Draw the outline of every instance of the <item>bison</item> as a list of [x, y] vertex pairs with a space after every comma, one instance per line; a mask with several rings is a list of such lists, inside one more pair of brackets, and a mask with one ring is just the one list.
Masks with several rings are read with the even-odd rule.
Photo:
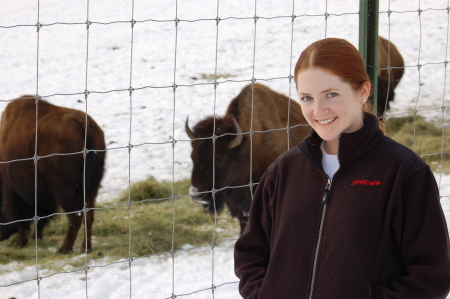
[[18, 232], [16, 247], [22, 247], [28, 244], [27, 235], [30, 229], [30, 222], [36, 221], [36, 237], [42, 238], [44, 226], [48, 223], [48, 219], [60, 208], [67, 213], [68, 223], [67, 234], [58, 252], [63, 253], [71, 252], [84, 216], [85, 216], [86, 233], [81, 250], [91, 251], [91, 232], [94, 219], [94, 204], [104, 171], [105, 153], [105, 144], [103, 131], [92, 118], [80, 111], [56, 106], [40, 99], [37, 106], [33, 96], [25, 95], [9, 103], [3, 112], [0, 127], [0, 239], [4, 240]]
[[379, 46], [378, 51], [378, 81], [377, 112], [378, 116], [382, 116], [387, 108], [389, 108], [389, 103], [394, 100], [394, 90], [404, 74], [404, 62], [402, 57], [395, 45], [379, 35], [378, 42]]
[[231, 101], [224, 117], [208, 117], [195, 125], [191, 131], [187, 119], [185, 125], [185, 131], [191, 140], [193, 168], [191, 178], [191, 195], [192, 199], [203, 204], [205, 210], [212, 213], [221, 211], [226, 203], [232, 216], [239, 219], [241, 234], [246, 226], [251, 200], [251, 191], [253, 184], [257, 183], [268, 166], [277, 159], [280, 154], [294, 146], [306, 136], [310, 130], [298, 104], [284, 95], [276, 92], [261, 84], [250, 84], [243, 89], [238, 96]]

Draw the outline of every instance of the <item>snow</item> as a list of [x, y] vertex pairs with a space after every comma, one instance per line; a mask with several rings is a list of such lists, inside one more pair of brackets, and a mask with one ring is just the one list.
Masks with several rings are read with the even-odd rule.
[[[40, 281], [39, 298], [98, 298], [119, 299], [131, 297], [136, 298], [168, 298], [172, 296], [172, 291], [179, 297], [190, 294], [190, 298], [212, 298], [211, 282], [218, 288], [214, 288], [215, 298], [237, 298], [237, 279], [232, 273], [233, 261], [230, 257], [234, 242], [230, 241], [216, 247], [212, 251], [210, 246], [197, 248], [186, 245], [181, 249], [185, 250], [178, 252], [173, 257], [169, 254], [154, 256], [133, 260], [130, 267], [128, 260], [116, 261], [112, 264], [107, 258], [97, 260], [91, 264], [86, 276], [84, 269], [73, 273], [74, 269], [69, 264], [64, 268], [64, 272], [54, 275], [48, 270], [41, 270], [39, 275], [44, 278]], [[29, 281], [22, 284], [12, 286], [0, 291], [1, 298], [8, 298], [14, 296], [19, 299], [37, 298], [38, 290], [36, 280], [36, 267], [29, 266], [24, 271], [3, 275], [1, 281], [2, 285], [22, 281]], [[17, 266], [15, 262], [6, 267]], [[215, 267], [211, 267], [214, 258]], [[78, 257], [84, 260], [84, 255]], [[224, 274], [223, 268], [228, 270]]]
[[[320, 38], [333, 36], [347, 39], [358, 46], [358, 1], [281, 1], [275, 0], [235, 1], [105, 0], [82, 2], [74, 0], [0, 1], [2, 9], [0, 15], [0, 88], [0, 112], [7, 105], [8, 101], [23, 94], [38, 94], [52, 103], [89, 112], [104, 130], [107, 144], [107, 169], [97, 201], [103, 203], [112, 202], [118, 193], [131, 183], [153, 176], [162, 181], [177, 180], [190, 177], [191, 165], [189, 140], [184, 131], [184, 122], [188, 115], [191, 126], [207, 115], [223, 114], [229, 102], [252, 78], [296, 99], [295, 88], [288, 80], [299, 53], [310, 43]], [[187, 245], [173, 257], [169, 255], [145, 257], [133, 261], [130, 268], [127, 261], [90, 260], [86, 278], [85, 271], [74, 271], [68, 263], [66, 273], [56, 274], [46, 269], [39, 269], [39, 289], [36, 280], [36, 267], [29, 267], [22, 271], [13, 271], [18, 262], [11, 262], [0, 277], [0, 285], [14, 284], [0, 290], [1, 298], [150, 298], [168, 298], [172, 293], [190, 298], [238, 298], [236, 278], [233, 273], [232, 249], [234, 240], [213, 247], [191, 248]], [[405, 115], [417, 109], [418, 114], [441, 123], [443, 118], [448, 119], [448, 108], [443, 115], [441, 107], [450, 105], [447, 90], [448, 71], [446, 67], [448, 28], [447, 0], [408, 1], [404, 0], [381, 0], [379, 34], [393, 41], [404, 57], [406, 68], [405, 75], [396, 90], [396, 98], [389, 115]], [[446, 216], [450, 215], [450, 175], [436, 174], [442, 196], [442, 204]], [[215, 73], [219, 84], [213, 85]], [[86, 20], [92, 22], [87, 30]], [[176, 27], [175, 18], [181, 20]], [[38, 32], [36, 23], [42, 24]], [[292, 23], [292, 14], [297, 16]], [[325, 13], [329, 14], [325, 23]]]

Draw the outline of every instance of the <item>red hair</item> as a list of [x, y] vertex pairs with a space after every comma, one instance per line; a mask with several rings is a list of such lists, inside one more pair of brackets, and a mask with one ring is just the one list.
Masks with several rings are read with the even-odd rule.
[[302, 52], [295, 67], [294, 74], [295, 83], [297, 84], [298, 73], [310, 68], [320, 68], [340, 77], [343, 81], [348, 83], [353, 87], [355, 91], [359, 89], [364, 82], [369, 81], [370, 83], [370, 78], [367, 73], [364, 61], [358, 50], [349, 42], [343, 39], [335, 38], [326, 38], [313, 43]]

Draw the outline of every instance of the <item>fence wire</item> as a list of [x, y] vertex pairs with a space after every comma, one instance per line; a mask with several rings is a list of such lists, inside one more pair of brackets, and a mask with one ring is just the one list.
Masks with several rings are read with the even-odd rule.
[[[127, 176], [128, 202], [106, 205], [100, 208], [86, 208], [86, 193], [84, 185], [84, 206], [82, 210], [65, 213], [54, 213], [39, 218], [37, 210], [37, 166], [40, 160], [53, 156], [74, 155], [86, 152], [86, 137], [83, 151], [66, 154], [58, 153], [38, 157], [37, 146], [39, 141], [37, 131], [35, 137], [35, 156], [24, 159], [5, 161], [0, 161], [0, 165], [22, 161], [35, 161], [35, 217], [0, 224], [0, 226], [33, 220], [35, 231], [35, 277], [11, 283], [0, 282], [0, 290], [34, 281], [37, 285], [37, 297], [41, 297], [40, 283], [47, 278], [66, 274], [83, 273], [85, 284], [85, 298], [92, 298], [89, 292], [89, 276], [91, 271], [119, 264], [128, 267], [129, 285], [129, 298], [134, 297], [132, 263], [152, 257], [171, 257], [171, 294], [168, 298], [187, 297], [196, 298], [200, 293], [209, 292], [214, 299], [216, 289], [231, 285], [237, 285], [238, 279], [218, 284], [216, 269], [215, 248], [220, 245], [235, 241], [234, 238], [217, 241], [219, 212], [214, 206], [213, 233], [211, 241], [207, 244], [187, 249], [176, 249], [175, 244], [177, 236], [175, 225], [177, 218], [175, 208], [178, 199], [194, 194], [178, 194], [175, 190], [177, 155], [176, 148], [182, 144], [188, 144], [192, 141], [184, 137], [176, 138], [179, 111], [183, 109], [180, 98], [181, 90], [193, 90], [199, 87], [213, 88], [213, 116], [220, 116], [219, 86], [239, 86], [243, 84], [260, 82], [280, 84], [293, 99], [293, 62], [300, 50], [295, 40], [303, 37], [297, 35], [296, 25], [305, 22], [322, 22], [325, 30], [314, 39], [328, 37], [333, 29], [329, 19], [344, 19], [358, 15], [358, 11], [333, 13], [329, 6], [333, 1], [324, 0], [324, 13], [301, 13], [301, 7], [297, 7], [295, 1], [286, 1], [285, 5], [292, 8], [292, 14], [288, 15], [268, 16], [260, 15], [258, 9], [260, 0], [253, 0], [253, 15], [246, 17], [221, 17], [222, 7], [220, 0], [216, 0], [215, 17], [211, 18], [183, 19], [179, 15], [179, 2], [175, 0], [175, 13], [173, 19], [156, 19], [152, 18], [136, 19], [136, 9], [135, 0], [131, 1], [131, 20], [120, 20], [101, 22], [90, 19], [91, 3], [86, 0], [86, 22], [60, 22], [42, 23], [40, 16], [41, 1], [37, 0], [37, 19], [35, 24], [22, 24], [2, 25], [0, 20], [0, 33], [21, 28], [36, 28], [36, 56], [35, 95], [37, 108], [40, 99], [55, 100], [59, 97], [76, 96], [84, 97], [84, 112], [89, 113], [88, 106], [95, 95], [110, 95], [127, 92], [129, 101], [128, 144], [123, 146], [108, 146], [106, 153], [127, 151], [128, 155]], [[41, 274], [37, 236], [37, 225], [40, 220], [51, 217], [83, 213], [85, 236], [87, 239], [86, 216], [89, 211], [110, 210], [117, 207], [128, 207], [128, 258], [95, 266], [85, 254], [83, 267], [67, 271], [60, 271], [47, 275]], [[418, 77], [416, 84], [418, 88], [413, 109], [406, 111], [388, 112], [383, 115], [383, 119], [412, 113], [415, 119], [421, 114], [430, 112], [439, 113], [442, 125], [442, 144], [441, 151], [436, 153], [426, 153], [421, 156], [440, 156], [441, 166], [449, 159], [445, 156], [450, 154], [446, 133], [448, 112], [446, 94], [449, 37], [449, 19], [450, 5], [448, 0], [445, 7], [428, 8], [423, 6], [419, 0], [417, 10], [391, 10], [391, 1], [387, 1], [387, 10], [380, 11], [380, 19], [387, 16], [388, 40], [391, 40], [391, 24], [397, 15], [406, 14], [418, 15], [419, 33], [417, 64], [405, 65], [406, 73], [417, 69]], [[41, 32], [49, 28], [73, 27], [71, 26], [86, 26], [86, 45], [84, 90], [72, 92], [57, 92], [42, 94], [42, 85], [40, 79], [42, 75], [40, 54], [42, 45]], [[130, 26], [129, 87], [96, 90], [89, 85], [93, 76], [90, 70], [91, 32], [93, 26], [111, 26], [117, 24]], [[152, 84], [152, 79], [146, 84], [141, 84], [135, 79], [133, 66], [137, 63], [135, 53], [137, 46], [136, 28], [148, 24], [174, 24], [173, 57], [173, 84]], [[133, 229], [131, 221], [133, 206], [140, 203], [172, 201], [172, 231], [170, 252], [133, 257], [132, 251]], [[171, 147], [171, 177], [172, 185], [171, 196], [137, 201], [131, 201], [132, 173], [133, 168], [132, 157], [137, 150], [158, 145], [166, 145]], [[179, 55], [187, 50], [179, 47], [179, 35], [184, 24], [197, 24], [215, 25], [214, 67], [213, 80], [193, 83], [184, 83], [178, 76], [180, 70]], [[134, 99], [136, 92], [161, 89], [173, 91], [171, 113], [164, 116], [171, 119], [171, 139], [164, 141], [135, 140], [131, 137], [138, 131], [143, 129], [133, 118], [137, 109]], [[227, 30], [227, 22], [248, 21], [253, 22], [251, 57], [251, 76], [237, 79], [222, 78], [219, 70], [221, 29]], [[281, 22], [287, 20], [292, 24], [286, 30], [290, 37], [286, 42], [289, 46], [289, 65], [285, 67], [284, 75], [258, 77], [258, 44], [260, 31], [259, 25], [263, 20]], [[211, 248], [211, 278], [210, 287], [184, 293], [178, 293], [176, 283], [176, 255], [182, 252], [190, 252], [203, 248]], [[429, 12], [446, 12], [445, 57], [430, 61], [422, 61], [422, 16]], [[443, 66], [443, 88], [440, 106], [432, 107], [420, 107], [422, 76], [421, 69], [430, 66]], [[213, 189], [200, 194], [210, 193], [214, 199], [216, 193], [229, 189], [249, 188], [252, 197], [256, 185], [253, 181], [251, 170], [248, 184], [216, 188], [215, 175], [213, 170]], [[252, 146], [254, 134], [280, 130], [290, 133], [289, 119], [286, 127], [267, 130], [251, 130], [241, 133], [249, 136]], [[218, 135], [213, 134], [205, 140], [210, 139], [213, 145], [213, 168], [215, 168], [216, 140], [230, 134]], [[442, 166], [438, 176], [439, 188], [443, 184], [442, 179], [445, 174]], [[449, 200], [450, 194], [441, 194], [442, 200]], [[0, 100], [5, 105], [13, 100]], [[414, 139], [419, 138], [414, 127]], [[253, 145], [251, 148], [250, 158], [253, 154]], [[38, 116], [36, 108], [36, 129]], [[288, 139], [287, 149], [291, 146]], [[84, 162], [84, 178], [86, 169]]]

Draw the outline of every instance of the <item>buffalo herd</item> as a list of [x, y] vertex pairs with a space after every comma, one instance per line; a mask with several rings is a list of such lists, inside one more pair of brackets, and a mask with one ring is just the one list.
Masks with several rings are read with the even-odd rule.
[[[63, 253], [71, 252], [83, 219], [86, 233], [81, 249], [85, 252], [92, 251], [91, 238], [94, 216], [95, 200], [104, 172], [106, 149], [103, 131], [90, 116], [81, 111], [57, 106], [32, 96], [23, 96], [10, 102], [3, 112], [0, 124], [0, 240], [8, 239], [13, 234], [18, 233], [16, 247], [27, 246], [30, 223], [34, 222], [36, 238], [42, 238], [44, 227], [50, 218], [61, 209], [66, 213], [68, 220], [66, 236], [58, 252]], [[282, 153], [297, 144], [311, 131], [297, 102], [257, 82], [246, 86], [230, 103], [224, 117], [207, 117], [191, 127], [186, 119], [185, 132], [191, 140], [193, 169], [191, 175], [190, 195], [193, 200], [203, 205], [205, 212], [220, 213], [226, 205], [232, 216], [238, 218], [241, 234], [246, 225], [254, 189], [265, 170]], [[394, 97], [394, 90], [404, 73], [404, 62], [395, 45], [379, 37], [378, 104], [377, 115], [382, 116]]]

